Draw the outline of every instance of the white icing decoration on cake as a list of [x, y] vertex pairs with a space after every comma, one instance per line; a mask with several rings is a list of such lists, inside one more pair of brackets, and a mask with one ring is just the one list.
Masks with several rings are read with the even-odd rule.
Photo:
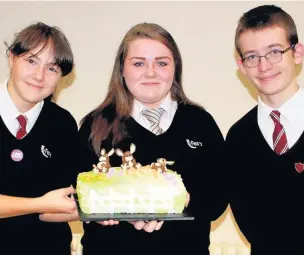
[[[129, 152], [123, 152], [117, 149], [117, 153], [123, 160], [127, 159], [126, 163], [122, 164], [121, 167], [113, 167], [107, 168], [105, 172], [94, 165], [93, 171], [80, 173], [77, 179], [77, 190], [78, 198], [82, 211], [86, 213], [155, 213], [161, 212], [170, 213], [181, 213], [185, 206], [187, 192], [183, 183], [181, 176], [171, 170], [167, 169], [166, 165], [173, 164], [175, 161], [167, 161], [164, 159], [157, 159], [159, 163], [141, 167], [141, 164], [136, 161], [132, 154], [136, 150], [134, 145], [130, 147], [131, 156]], [[159, 164], [163, 164], [160, 172]], [[99, 160], [104, 160], [103, 155]], [[106, 152], [102, 150], [102, 155]], [[158, 166], [154, 169], [152, 166]]]

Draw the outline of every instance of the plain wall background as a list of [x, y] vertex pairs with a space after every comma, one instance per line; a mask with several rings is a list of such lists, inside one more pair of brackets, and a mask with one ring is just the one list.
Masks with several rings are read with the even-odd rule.
[[[180, 49], [183, 59], [183, 84], [188, 97], [204, 106], [214, 117], [225, 137], [230, 126], [252, 108], [256, 103], [256, 92], [239, 72], [235, 61], [234, 36], [237, 21], [243, 13], [258, 5], [268, 3], [279, 5], [293, 17], [297, 25], [300, 42], [304, 36], [304, 2], [273, 2], [269, 1], [243, 2], [172, 2], [125, 2], [45, 2], [0, 2], [0, 81], [4, 81], [9, 74], [6, 52], [4, 41], [12, 42], [14, 33], [34, 22], [40, 21], [57, 26], [63, 30], [70, 42], [74, 53], [76, 66], [73, 75], [64, 79], [64, 84], [56, 93], [57, 103], [71, 112], [75, 119], [79, 122], [81, 118], [101, 102], [105, 96], [115, 57], [118, 46], [127, 30], [139, 22], [152, 22], [157, 23], [169, 31], [176, 41]], [[211, 235], [211, 242], [238, 242], [240, 239], [229, 213], [213, 224]], [[303, 85], [304, 75], [303, 71], [298, 77], [299, 83]], [[81, 231], [76, 222], [72, 231]], [[213, 179], [216, 190], [217, 181]], [[72, 82], [70, 86], [65, 85]]]

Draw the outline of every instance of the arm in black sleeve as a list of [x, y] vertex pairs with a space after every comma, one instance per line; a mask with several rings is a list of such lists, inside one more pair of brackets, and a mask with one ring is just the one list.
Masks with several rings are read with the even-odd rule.
[[229, 203], [230, 196], [229, 187], [229, 173], [225, 164], [227, 155], [226, 150], [225, 142], [222, 134], [218, 126], [213, 118], [210, 121], [210, 126], [208, 130], [210, 130], [210, 140], [208, 152], [209, 157], [207, 162], [208, 166], [208, 171], [210, 171], [210, 184], [209, 191], [211, 195], [210, 198], [210, 209], [209, 216], [211, 221], [215, 220], [223, 214], [227, 207]]
[[[223, 214], [227, 207], [229, 203], [230, 196], [229, 187], [229, 177], [226, 165], [226, 151], [225, 142], [222, 134], [217, 124], [212, 116], [209, 113], [206, 120], [203, 125], [204, 142], [206, 156], [204, 157], [206, 162], [202, 162], [204, 167], [203, 171], [207, 171], [208, 172], [207, 176], [208, 180], [207, 190], [203, 191], [209, 193], [206, 195], [208, 203], [204, 206], [202, 204], [202, 210], [207, 209], [207, 216], [210, 221], [214, 221]], [[206, 206], [208, 208], [203, 208]]]
[[[228, 166], [230, 177], [231, 188], [230, 189], [230, 204], [231, 210], [236, 221], [238, 225], [243, 222], [247, 222], [248, 215], [244, 214], [243, 202], [242, 202], [240, 194], [245, 195], [246, 191], [239, 185], [245, 181], [244, 176], [244, 160], [242, 156], [242, 149], [244, 150], [243, 146], [241, 145], [244, 141], [241, 140], [243, 139], [240, 135], [240, 129], [232, 126], [229, 131], [226, 137], [226, 146], [228, 162]], [[247, 228], [247, 224], [242, 224], [242, 231], [244, 235], [246, 235], [247, 240], [251, 240], [251, 234], [250, 236], [251, 231]]]
[[65, 119], [63, 128], [62, 129], [62, 139], [61, 143], [62, 151], [60, 156], [60, 160], [58, 163], [61, 168], [61, 173], [60, 178], [62, 183], [62, 187], [67, 187], [73, 185], [74, 189], [75, 188], [77, 176], [79, 169], [79, 149], [78, 128], [77, 123], [70, 113]]
[[92, 120], [89, 116], [82, 124], [79, 130], [78, 134], [79, 146], [80, 144], [79, 151], [79, 155], [80, 153], [79, 160], [79, 172], [84, 172], [89, 171], [93, 169], [93, 164], [97, 164], [95, 163], [98, 162], [98, 157], [95, 152], [92, 146], [90, 139], [91, 131]]

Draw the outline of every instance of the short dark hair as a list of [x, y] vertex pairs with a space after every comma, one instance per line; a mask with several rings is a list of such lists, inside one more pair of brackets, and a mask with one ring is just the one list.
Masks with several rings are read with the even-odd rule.
[[279, 7], [274, 5], [263, 5], [254, 8], [243, 14], [238, 23], [235, 35], [235, 46], [240, 56], [242, 56], [239, 43], [239, 39], [241, 34], [249, 30], [254, 31], [261, 30], [265, 28], [276, 27], [282, 27], [286, 31], [288, 42], [289, 40], [290, 45], [297, 44], [298, 42], [298, 36], [296, 26], [293, 19], [289, 14], [284, 11]]
[[47, 25], [39, 21], [38, 23], [30, 25], [19, 32], [20, 33], [15, 34], [15, 38], [12, 44], [8, 46], [7, 53], [11, 53], [16, 56], [19, 56], [25, 54], [29, 51], [34, 49], [42, 44], [43, 46], [40, 51], [41, 52], [48, 43], [52, 43], [55, 52], [54, 63], [61, 68], [62, 77], [68, 74], [72, 71], [73, 65], [73, 54], [69, 42], [62, 31], [57, 27]]

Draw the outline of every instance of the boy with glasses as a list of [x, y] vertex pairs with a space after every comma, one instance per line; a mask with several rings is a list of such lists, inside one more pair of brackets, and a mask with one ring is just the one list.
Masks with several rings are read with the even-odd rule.
[[235, 41], [236, 48], [239, 55], [238, 65], [240, 69], [259, 92], [258, 105], [249, 112], [231, 127], [226, 138], [234, 183], [232, 190], [231, 208], [241, 231], [251, 244], [251, 254], [288, 254], [293, 255], [304, 254], [303, 234], [299, 234], [304, 229], [303, 206], [304, 166], [304, 91], [297, 82], [296, 75], [296, 65], [301, 64], [304, 50], [303, 46], [298, 40], [297, 30], [292, 17], [280, 8], [272, 5], [264, 5], [252, 9], [245, 13], [240, 19], [236, 30]]

